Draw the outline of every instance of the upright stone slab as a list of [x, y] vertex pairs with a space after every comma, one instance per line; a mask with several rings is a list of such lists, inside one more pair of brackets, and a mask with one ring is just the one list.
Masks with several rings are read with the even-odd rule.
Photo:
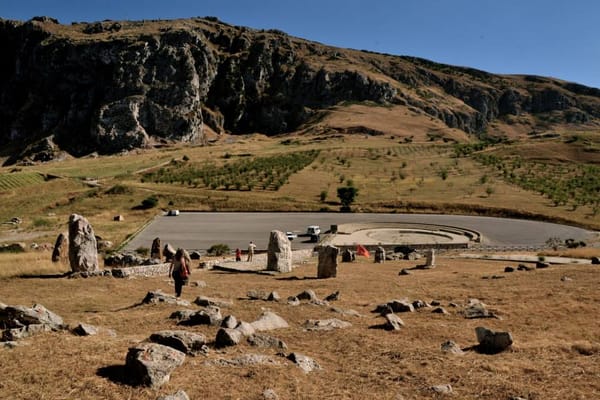
[[270, 234], [267, 259], [267, 271], [276, 271], [282, 273], [292, 272], [292, 255], [291, 244], [285, 233], [274, 229]]
[[57, 238], [54, 247], [52, 255], [52, 262], [66, 261], [68, 257], [69, 248], [68, 244], [69, 244], [67, 235], [64, 233], [60, 233]]
[[92, 226], [89, 223], [83, 216], [76, 214], [71, 214], [69, 221], [69, 259], [72, 272], [96, 272], [100, 271], [98, 261], [97, 243]]
[[161, 242], [159, 237], [157, 237], [153, 240], [151, 248], [150, 258], [162, 260], [162, 253]]
[[431, 249], [427, 252], [426, 257], [426, 261], [425, 268], [434, 268], [435, 266], [435, 249]]
[[317, 278], [329, 278], [337, 276], [337, 257], [339, 253], [339, 249], [334, 246], [328, 245], [319, 249]]

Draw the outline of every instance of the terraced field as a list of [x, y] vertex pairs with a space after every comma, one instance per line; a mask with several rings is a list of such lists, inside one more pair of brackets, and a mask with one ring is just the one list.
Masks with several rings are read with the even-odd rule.
[[38, 184], [43, 182], [46, 180], [45, 176], [39, 173], [35, 172], [19, 172], [17, 173], [10, 173], [0, 174], [0, 191], [7, 191], [15, 189], [26, 186]]

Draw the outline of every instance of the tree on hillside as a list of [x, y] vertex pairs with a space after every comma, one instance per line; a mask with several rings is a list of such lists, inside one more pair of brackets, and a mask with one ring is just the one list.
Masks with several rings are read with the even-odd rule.
[[355, 201], [358, 194], [358, 189], [352, 186], [341, 187], [337, 188], [337, 195], [342, 205], [341, 210], [343, 212], [347, 212], [351, 211], [350, 205]]

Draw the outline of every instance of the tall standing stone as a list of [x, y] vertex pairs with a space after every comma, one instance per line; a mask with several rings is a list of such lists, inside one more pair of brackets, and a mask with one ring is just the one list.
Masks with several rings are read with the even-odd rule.
[[159, 237], [157, 237], [153, 240], [151, 248], [150, 258], [162, 260], [162, 253], [161, 242]]
[[427, 252], [426, 257], [426, 262], [425, 267], [428, 268], [434, 268], [435, 266], [435, 249], [431, 249]]
[[87, 219], [80, 215], [76, 214], [71, 214], [69, 221], [69, 259], [72, 272], [99, 272], [97, 244], [93, 229]]
[[64, 233], [60, 233], [57, 238], [54, 247], [52, 255], [52, 262], [56, 262], [65, 261], [68, 257], [68, 253], [69, 249], [68, 244], [68, 236]]
[[274, 229], [270, 234], [270, 238], [268, 247], [267, 262], [267, 270], [271, 271], [275, 271], [283, 273], [292, 272], [292, 255], [291, 244], [285, 233]]
[[339, 249], [334, 246], [328, 245], [319, 249], [317, 278], [329, 278], [337, 276], [337, 257], [339, 253]]
[[354, 252], [352, 250], [348, 249], [347, 249], [342, 252], [342, 262], [352, 262], [356, 260], [356, 256]]

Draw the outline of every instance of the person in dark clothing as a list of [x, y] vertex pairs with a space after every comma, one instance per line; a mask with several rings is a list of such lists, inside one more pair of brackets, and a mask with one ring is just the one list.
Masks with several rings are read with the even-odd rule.
[[169, 271], [169, 276], [173, 278], [175, 285], [175, 291], [176, 297], [180, 298], [182, 291], [182, 287], [187, 284], [189, 277], [190, 273], [190, 269], [191, 259], [188, 254], [186, 250], [179, 248], [174, 255], [173, 260], [170, 266]]

